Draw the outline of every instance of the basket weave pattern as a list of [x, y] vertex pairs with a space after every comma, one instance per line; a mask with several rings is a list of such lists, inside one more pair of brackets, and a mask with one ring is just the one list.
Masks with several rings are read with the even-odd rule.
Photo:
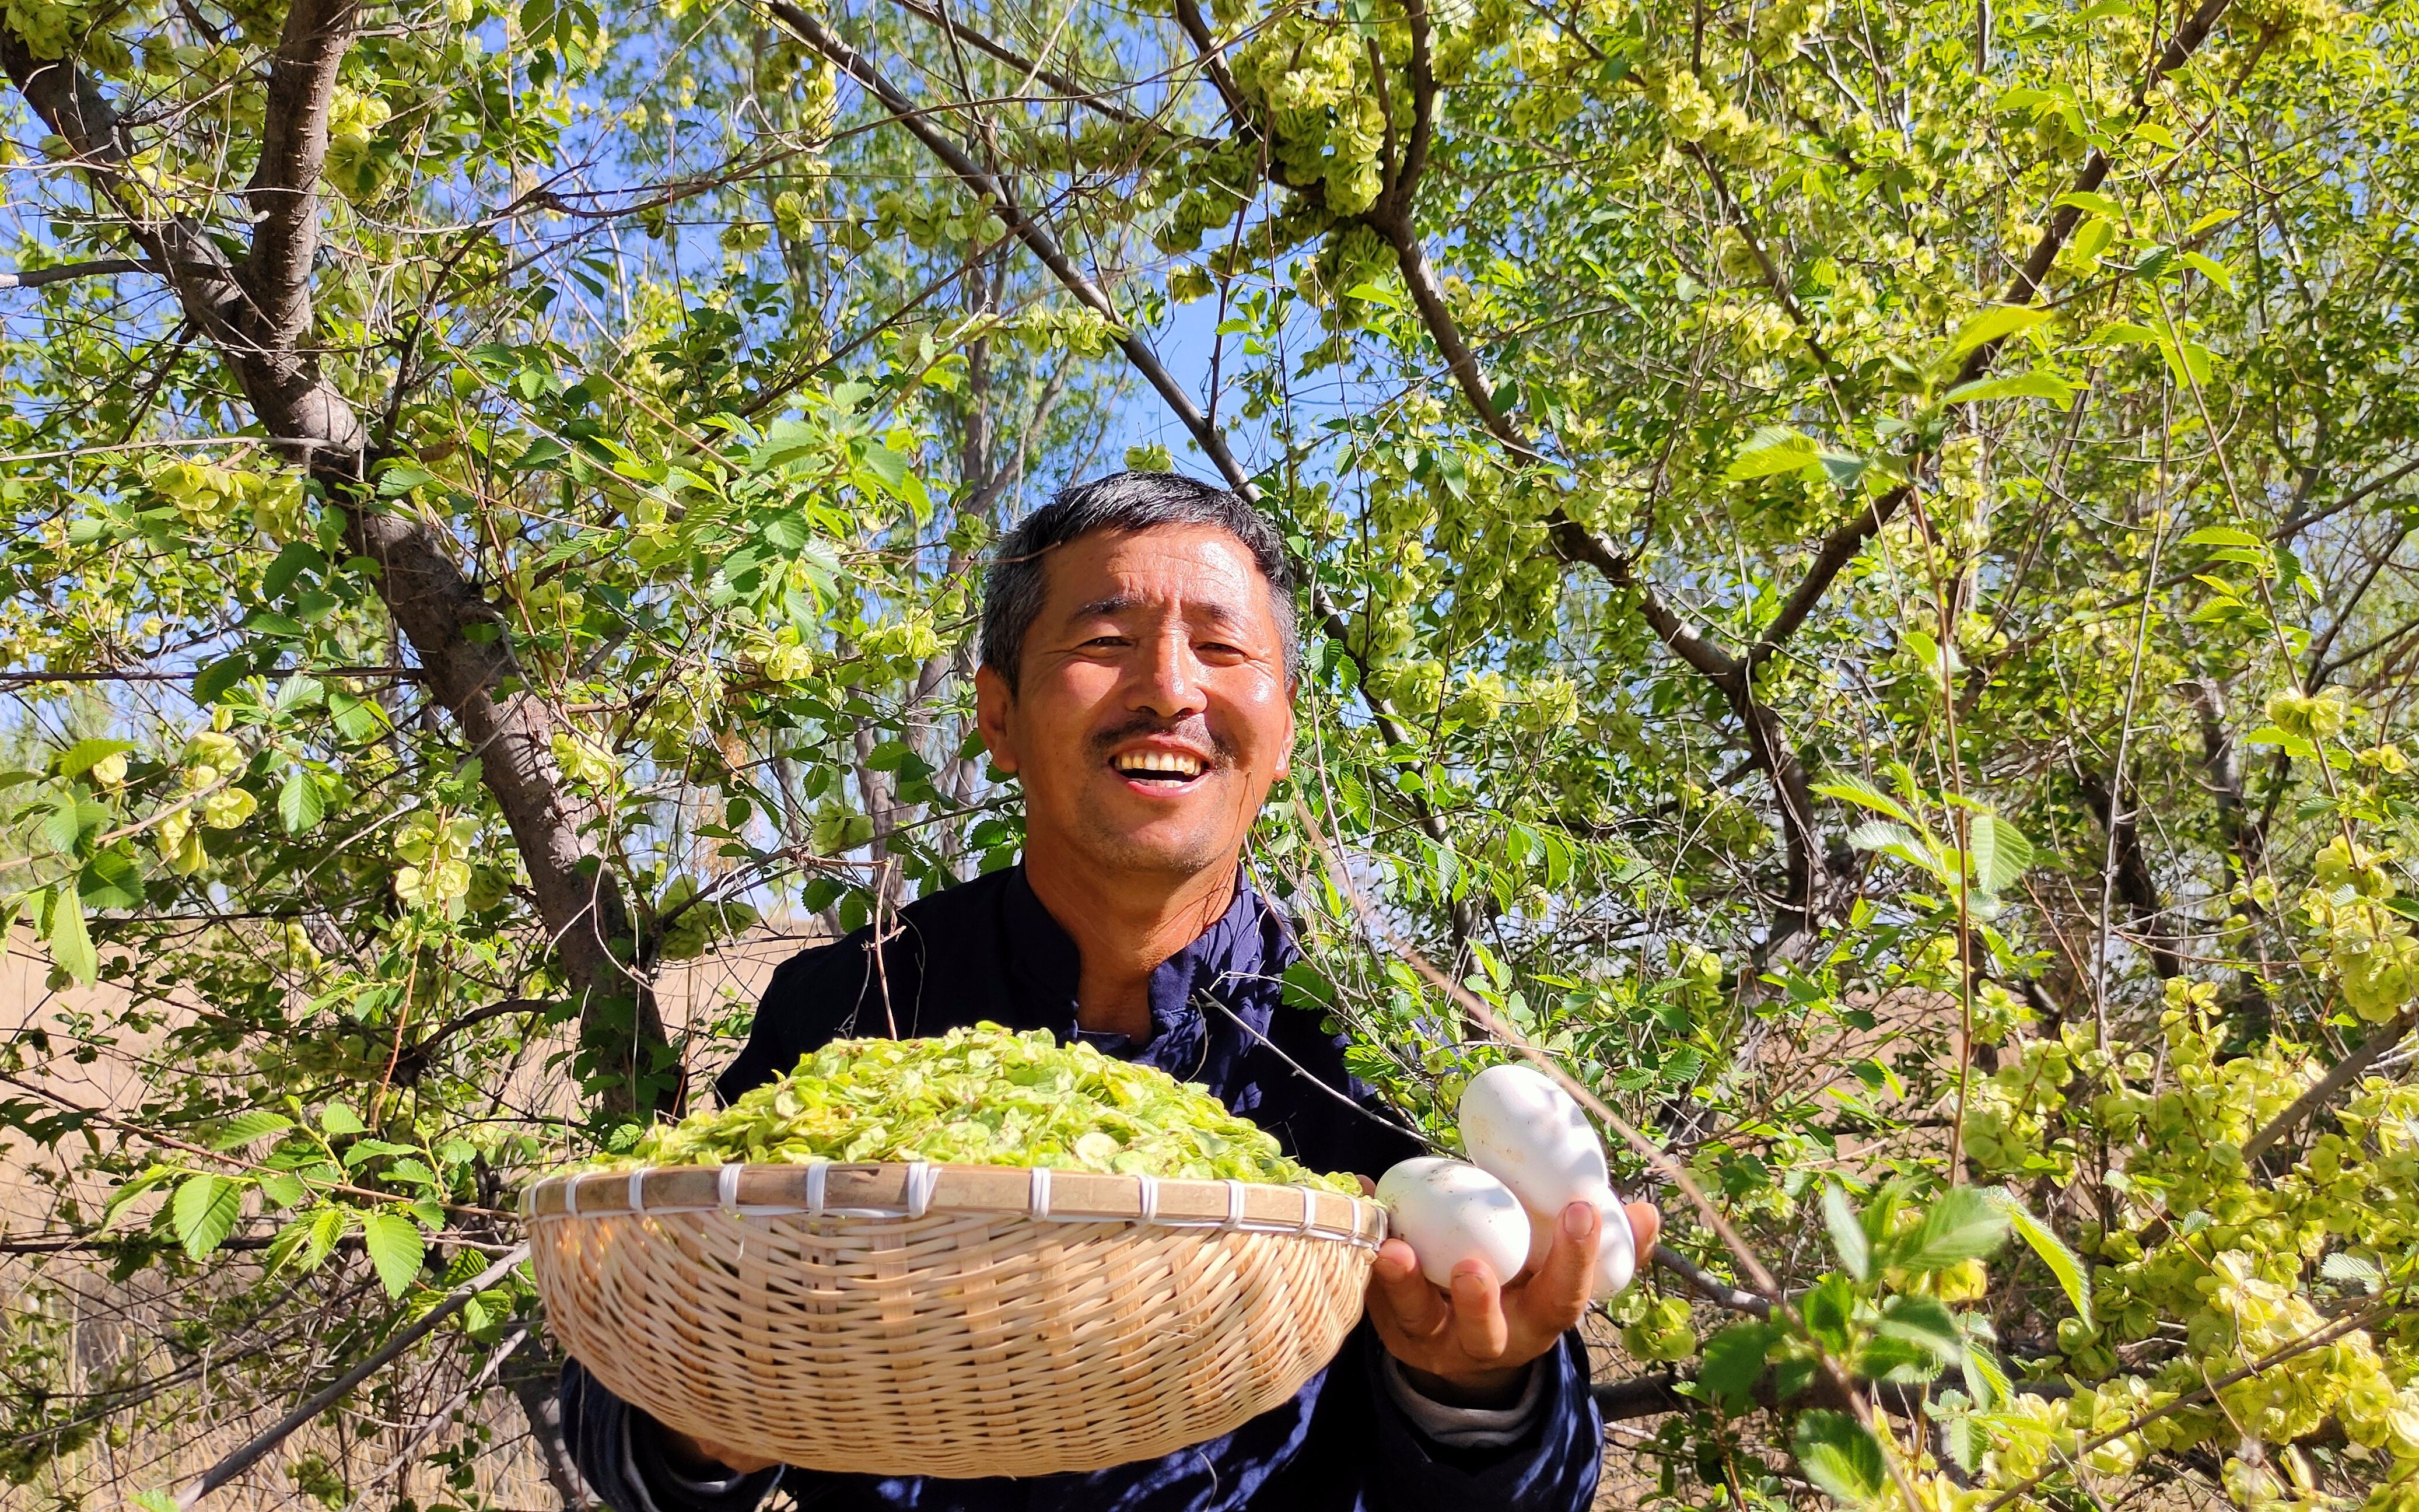
[[1221, 1435], [1288, 1397], [1331, 1358], [1355, 1322], [1384, 1214], [1372, 1204], [1300, 1188], [976, 1167], [890, 1165], [680, 1168], [548, 1180], [525, 1195], [536, 1279], [556, 1335], [609, 1391], [683, 1431], [808, 1468], [884, 1474], [1037, 1475], [1152, 1458]]

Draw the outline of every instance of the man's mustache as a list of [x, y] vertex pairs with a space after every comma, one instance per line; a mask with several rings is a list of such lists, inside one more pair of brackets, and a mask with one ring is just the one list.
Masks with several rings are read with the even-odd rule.
[[1176, 738], [1195, 748], [1211, 752], [1216, 765], [1232, 766], [1238, 754], [1232, 741], [1211, 727], [1206, 718], [1198, 716], [1169, 722], [1144, 714], [1091, 737], [1097, 754], [1104, 759], [1116, 746], [1137, 737], [1159, 736]]

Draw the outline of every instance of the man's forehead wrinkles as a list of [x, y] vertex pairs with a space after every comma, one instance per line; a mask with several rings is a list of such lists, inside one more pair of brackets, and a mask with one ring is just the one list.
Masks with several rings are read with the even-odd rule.
[[1117, 615], [1136, 610], [1179, 608], [1189, 616], [1208, 619], [1225, 625], [1247, 623], [1250, 615], [1218, 597], [1186, 595], [1180, 599], [1129, 593], [1120, 593], [1092, 599], [1077, 606], [1072, 616], [1078, 619]]

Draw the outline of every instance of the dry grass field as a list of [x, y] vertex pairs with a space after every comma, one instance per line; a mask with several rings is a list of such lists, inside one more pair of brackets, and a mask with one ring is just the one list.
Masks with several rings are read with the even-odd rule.
[[[62, 1194], [95, 1214], [106, 1191], [75, 1168], [76, 1138], [62, 1159], [0, 1136], [0, 1369], [13, 1369], [35, 1340], [64, 1341], [65, 1380], [0, 1376], [0, 1395], [39, 1389], [64, 1398], [62, 1417], [105, 1414], [116, 1428], [46, 1464], [21, 1485], [0, 1478], [0, 1512], [118, 1507], [142, 1491], [183, 1487], [329, 1380], [313, 1347], [363, 1316], [383, 1317], [386, 1302], [359, 1252], [342, 1253], [256, 1319], [230, 1310], [227, 1298], [244, 1289], [240, 1257], [206, 1278], [147, 1270], [117, 1282], [56, 1223]], [[555, 1512], [562, 1504], [532, 1443], [520, 1397], [499, 1382], [468, 1381], [442, 1332], [202, 1504], [212, 1512], [289, 1512], [447, 1504], [508, 1512]], [[662, 981], [664, 1013], [675, 1032], [748, 1000], [799, 941], [769, 932], [724, 953], [668, 970]], [[124, 1003], [108, 990], [57, 993], [45, 989], [46, 959], [15, 939], [0, 960], [0, 1037], [13, 1042], [44, 1026], [55, 1037], [80, 1014], [112, 1016]], [[85, 1066], [57, 1057], [33, 1083], [79, 1107], [125, 1112], [139, 1095], [142, 1075], [175, 1072], [142, 1064], [157, 1037], [129, 1037]], [[516, 1104], [546, 1108], [562, 1093], [532, 1056], [510, 1091]], [[542, 1396], [553, 1366], [532, 1348], [516, 1356], [501, 1374], [539, 1377], [520, 1383], [527, 1395]], [[468, 1465], [468, 1489], [447, 1487], [457, 1458]], [[234, 1242], [256, 1244], [269, 1229], [247, 1224]], [[0, 1442], [0, 1470], [25, 1446]]]

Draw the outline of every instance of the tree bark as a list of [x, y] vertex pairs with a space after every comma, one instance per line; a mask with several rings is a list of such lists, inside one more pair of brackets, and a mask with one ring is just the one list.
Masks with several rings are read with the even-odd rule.
[[2079, 770], [2078, 780], [2087, 802], [2115, 842], [2116, 867], [2113, 880], [2118, 895], [2126, 903], [2141, 944], [2162, 981], [2181, 974], [2181, 962], [2167, 923], [2163, 919], [2164, 907], [2141, 841], [2136, 813], [2130, 810], [2117, 811], [2110, 783], [2094, 771]]

